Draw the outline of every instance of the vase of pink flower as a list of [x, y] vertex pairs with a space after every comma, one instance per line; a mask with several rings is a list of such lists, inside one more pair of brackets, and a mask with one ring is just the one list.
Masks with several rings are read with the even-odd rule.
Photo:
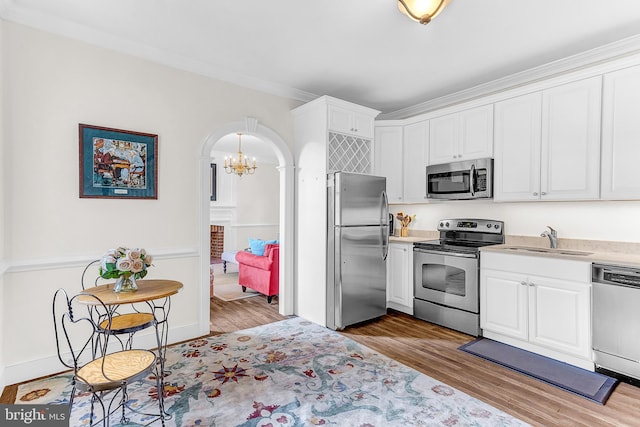
[[145, 250], [140, 248], [130, 249], [126, 247], [119, 247], [116, 249], [110, 249], [101, 257], [101, 264], [99, 272], [102, 278], [111, 279], [116, 279], [116, 283], [114, 287], [114, 292], [132, 292], [138, 290], [136, 279], [140, 279], [145, 277], [147, 273], [147, 268], [151, 266], [152, 258]]

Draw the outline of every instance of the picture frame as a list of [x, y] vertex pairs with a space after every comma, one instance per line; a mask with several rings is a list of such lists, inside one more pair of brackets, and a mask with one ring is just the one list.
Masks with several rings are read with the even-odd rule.
[[158, 199], [157, 187], [158, 169], [158, 135], [133, 131], [83, 124], [79, 124], [79, 192], [80, 198], [152, 199]]
[[211, 163], [211, 191], [210, 200], [212, 201], [216, 201], [217, 199], [217, 164], [215, 163]]

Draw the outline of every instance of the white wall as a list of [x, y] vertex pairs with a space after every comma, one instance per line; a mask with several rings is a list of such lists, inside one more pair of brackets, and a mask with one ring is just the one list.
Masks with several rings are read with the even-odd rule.
[[233, 176], [237, 181], [236, 189], [237, 211], [237, 228], [236, 232], [238, 249], [248, 248], [248, 239], [253, 238], [269, 240], [278, 239], [279, 235], [278, 219], [279, 215], [279, 172], [274, 164], [259, 164], [254, 175], [239, 178]]
[[446, 218], [458, 218], [465, 217], [501, 220], [505, 222], [505, 233], [510, 235], [537, 236], [549, 225], [556, 229], [560, 238], [632, 242], [640, 242], [640, 201], [551, 202], [509, 203], [495, 203], [490, 201], [477, 200], [473, 201], [455, 201], [408, 205], [390, 205], [390, 212], [395, 213], [399, 211], [409, 214], [416, 214], [416, 221], [410, 225], [410, 230], [435, 230], [438, 220]]
[[[202, 332], [198, 299], [205, 280], [199, 275], [201, 239], [208, 237], [199, 232], [199, 156], [205, 139], [215, 128], [248, 116], [255, 117], [288, 141], [292, 141], [292, 122], [290, 112], [299, 102], [268, 95], [38, 31], [5, 21], [1, 33], [4, 38], [3, 50], [4, 128], [2, 146], [5, 158], [2, 172], [9, 178], [2, 185], [4, 196], [3, 241], [10, 268], [0, 284], [0, 308], [3, 318], [19, 324], [20, 329], [1, 322], [0, 364], [6, 368], [4, 381], [9, 384], [60, 370], [51, 329], [50, 300], [58, 286], [78, 291], [80, 273], [84, 264], [116, 244], [140, 246], [157, 256], [148, 278], [169, 278], [182, 281], [185, 287], [172, 301], [170, 342], [190, 338]], [[78, 195], [78, 123], [83, 123], [159, 134], [158, 200], [80, 199]]]

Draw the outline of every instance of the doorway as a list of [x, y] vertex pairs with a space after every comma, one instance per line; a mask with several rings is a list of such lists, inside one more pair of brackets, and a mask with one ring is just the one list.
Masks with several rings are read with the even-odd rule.
[[201, 152], [200, 169], [201, 173], [200, 198], [200, 233], [201, 275], [200, 292], [201, 298], [199, 327], [204, 335], [209, 332], [210, 257], [210, 226], [211, 152], [217, 142], [226, 135], [240, 132], [246, 135], [254, 136], [270, 146], [275, 153], [278, 160], [279, 184], [279, 219], [280, 265], [280, 278], [279, 313], [284, 316], [293, 314], [294, 310], [293, 262], [294, 258], [294, 165], [292, 151], [282, 138], [273, 130], [259, 123], [256, 119], [247, 117], [243, 120], [226, 124], [215, 130], [205, 139]]

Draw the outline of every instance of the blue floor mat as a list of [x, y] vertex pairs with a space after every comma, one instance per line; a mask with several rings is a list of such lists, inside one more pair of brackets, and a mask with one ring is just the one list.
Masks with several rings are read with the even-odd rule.
[[493, 362], [563, 389], [604, 405], [609, 396], [617, 384], [618, 380], [599, 373], [590, 371], [540, 355], [505, 344], [481, 337], [458, 348], [463, 351]]

